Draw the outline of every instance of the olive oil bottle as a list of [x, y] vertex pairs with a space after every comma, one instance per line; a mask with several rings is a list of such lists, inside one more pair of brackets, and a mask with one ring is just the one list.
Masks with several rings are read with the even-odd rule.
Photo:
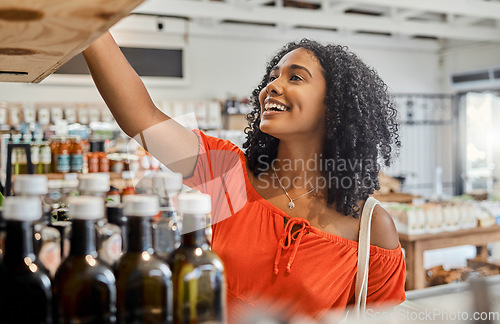
[[169, 254], [174, 250], [179, 247], [180, 241], [180, 234], [177, 222], [177, 212], [176, 208], [177, 204], [177, 197], [182, 188], [182, 174], [171, 172], [158, 172], [152, 177], [153, 189], [154, 194], [158, 196], [160, 200], [160, 217], [157, 219], [153, 219], [153, 232], [155, 253], [163, 260], [167, 260]]
[[[97, 236], [97, 248], [99, 259], [112, 268], [121, 256], [122, 252], [122, 236], [120, 228], [116, 225], [108, 222], [107, 211], [105, 208], [105, 213], [101, 219], [97, 220], [96, 224]], [[91, 173], [87, 174], [81, 174], [79, 177], [79, 181], [78, 188], [81, 195], [101, 197], [103, 200], [103, 204], [110, 187], [110, 177], [109, 173]]]
[[13, 184], [13, 189], [16, 196], [34, 197], [38, 199], [42, 209], [42, 217], [34, 223], [34, 250], [38, 260], [42, 263], [52, 277], [54, 276], [57, 269], [61, 262], [61, 241], [60, 232], [55, 228], [50, 226], [50, 207], [43, 202], [43, 197], [48, 194], [48, 178], [44, 175], [37, 175], [26, 174], [24, 175], [17, 175]]
[[41, 218], [42, 213], [40, 200], [32, 197], [7, 197], [4, 202], [4, 208], [3, 215], [6, 221], [7, 231], [5, 253], [0, 270], [0, 323], [52, 323], [52, 300], [51, 282], [43, 266], [37, 262], [33, 246], [33, 223]]
[[181, 241], [180, 246], [169, 256], [169, 264], [172, 270], [172, 277], [174, 296], [174, 323], [224, 323], [226, 319], [226, 284], [223, 264], [217, 255], [210, 249], [210, 245], [207, 240], [205, 231], [207, 214], [211, 213], [211, 200], [209, 195], [198, 193], [183, 193], [178, 196], [178, 211], [182, 218]]
[[167, 264], [154, 254], [152, 234], [152, 219], [159, 211], [159, 202], [157, 196], [141, 195], [130, 195], [125, 197], [123, 204], [123, 212], [127, 218], [128, 248], [119, 261], [116, 272], [118, 300], [117, 304], [118, 312], [118, 322], [127, 324], [154, 323], [172, 323], [172, 295], [171, 272]]
[[115, 277], [112, 271], [97, 258], [95, 225], [97, 220], [104, 217], [104, 203], [103, 198], [87, 196], [69, 197], [69, 214], [72, 219], [71, 243], [69, 256], [65, 259], [57, 271], [54, 280], [54, 296], [56, 300], [54, 308], [56, 321], [60, 323], [116, 323], [116, 294]]

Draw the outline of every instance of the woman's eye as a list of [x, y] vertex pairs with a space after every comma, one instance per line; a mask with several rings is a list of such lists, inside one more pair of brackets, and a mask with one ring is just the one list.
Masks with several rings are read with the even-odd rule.
[[269, 78], [269, 82], [271, 82], [275, 80], [276, 79], [278, 79], [274, 76], [270, 76]]
[[301, 77], [297, 75], [294, 75], [289, 79], [293, 81], [299, 81], [303, 79]]

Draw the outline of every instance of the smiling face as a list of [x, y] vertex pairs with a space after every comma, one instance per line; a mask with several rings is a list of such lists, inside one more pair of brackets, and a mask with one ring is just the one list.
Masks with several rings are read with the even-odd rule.
[[259, 98], [261, 109], [261, 120], [260, 127], [261, 131], [280, 139], [297, 137], [312, 138], [323, 138], [325, 133], [325, 124], [324, 119], [326, 107], [324, 103], [326, 92], [326, 83], [321, 65], [313, 53], [303, 48], [298, 48], [286, 54], [272, 70], [269, 76], [269, 82], [260, 93]]

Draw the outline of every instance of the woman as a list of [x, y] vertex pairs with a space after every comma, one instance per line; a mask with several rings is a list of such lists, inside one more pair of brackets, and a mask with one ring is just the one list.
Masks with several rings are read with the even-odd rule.
[[[244, 312], [260, 309], [286, 318], [303, 315], [320, 318], [328, 309], [343, 309], [353, 303], [360, 215], [366, 200], [378, 187], [379, 160], [388, 165], [391, 159], [391, 145], [399, 146], [395, 110], [383, 82], [376, 73], [343, 47], [330, 45], [326, 46], [307, 40], [286, 45], [269, 63], [261, 83], [253, 93], [254, 110], [248, 116], [247, 139], [244, 145], [245, 153], [230, 142], [207, 136], [198, 130], [188, 131], [160, 112], [153, 104], [138, 76], [128, 64], [108, 33], [87, 49], [84, 54], [98, 88], [122, 129], [140, 142], [170, 168], [184, 174], [186, 184], [212, 195], [214, 221], [212, 247], [221, 257], [226, 267], [229, 319], [237, 323]], [[405, 263], [391, 216], [378, 205], [373, 211], [367, 300], [369, 305], [396, 304], [404, 301]]]

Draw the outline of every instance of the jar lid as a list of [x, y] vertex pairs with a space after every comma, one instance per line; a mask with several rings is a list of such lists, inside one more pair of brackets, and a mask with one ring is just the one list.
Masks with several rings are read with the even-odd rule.
[[201, 193], [181, 193], [178, 197], [178, 212], [184, 214], [207, 214], [211, 213], [211, 199], [210, 195]]
[[126, 216], [137, 216], [150, 217], [154, 216], [159, 213], [159, 201], [158, 197], [151, 195], [128, 195], [123, 197], [123, 214]]
[[183, 178], [181, 173], [171, 172], [158, 172], [153, 175], [153, 189], [156, 194], [164, 198], [166, 193], [171, 193], [180, 192], [182, 188], [183, 184]]
[[5, 197], [4, 204], [3, 217], [5, 220], [28, 221], [35, 221], [40, 219], [42, 215], [42, 207], [40, 199], [37, 197], [27, 197], [21, 196], [17, 197]]
[[15, 176], [15, 179], [13, 185], [13, 190], [16, 195], [44, 195], [48, 193], [48, 180], [46, 176], [42, 175], [25, 174], [23, 175], [19, 175]]
[[79, 183], [78, 187], [79, 191], [84, 192], [92, 192], [105, 193], [109, 191], [110, 185], [110, 177], [109, 173], [89, 173], [87, 174], [83, 174], [79, 176]]
[[68, 209], [69, 216], [73, 219], [90, 220], [94, 220], [99, 219], [104, 217], [104, 202], [103, 198], [99, 197], [91, 196], [73, 196], [68, 198], [68, 203], [69, 211]]

